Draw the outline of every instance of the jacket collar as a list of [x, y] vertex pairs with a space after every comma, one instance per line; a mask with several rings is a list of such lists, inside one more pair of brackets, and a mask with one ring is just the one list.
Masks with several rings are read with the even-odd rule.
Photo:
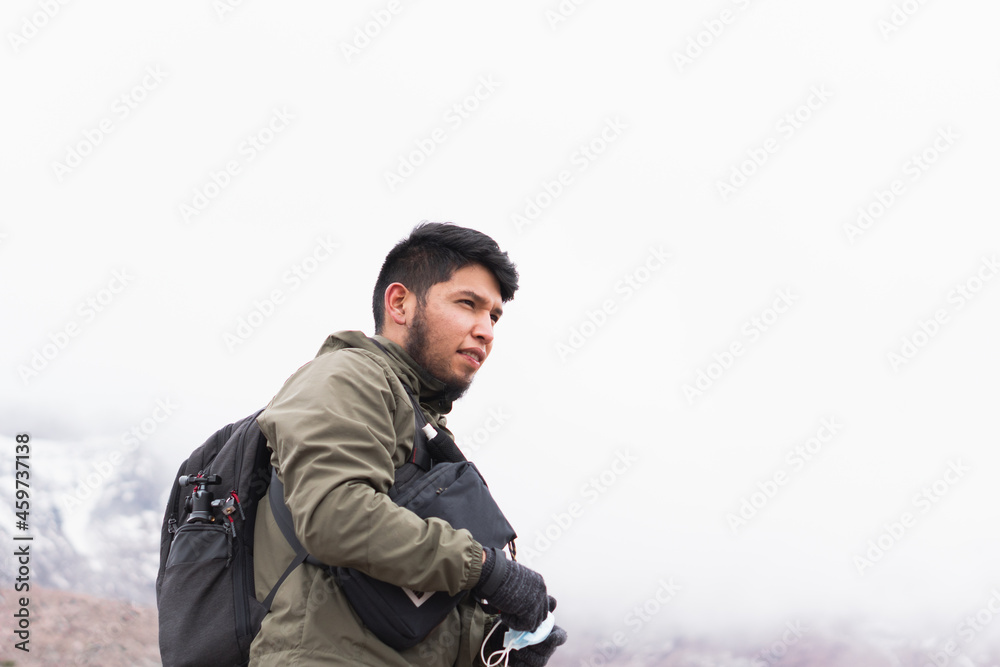
[[361, 348], [383, 357], [396, 374], [418, 397], [420, 402], [426, 404], [439, 414], [448, 414], [452, 407], [452, 402], [444, 397], [444, 383], [431, 375], [414, 361], [402, 346], [380, 335], [373, 336], [387, 351], [385, 353], [367, 336], [362, 332], [349, 330], [331, 334], [322, 345], [317, 356], [340, 348]]

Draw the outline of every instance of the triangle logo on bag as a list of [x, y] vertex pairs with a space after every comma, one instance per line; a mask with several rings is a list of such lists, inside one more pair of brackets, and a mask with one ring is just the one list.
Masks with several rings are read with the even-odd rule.
[[435, 592], [427, 592], [415, 591], [404, 587], [400, 587], [417, 609], [433, 596]]

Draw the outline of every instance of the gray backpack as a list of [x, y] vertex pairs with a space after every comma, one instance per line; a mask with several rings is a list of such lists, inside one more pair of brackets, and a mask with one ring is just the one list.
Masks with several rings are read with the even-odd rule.
[[166, 508], [161, 533], [160, 562], [156, 583], [160, 654], [164, 667], [192, 667], [203, 665], [226, 667], [248, 664], [250, 645], [281, 581], [262, 604], [255, 597], [253, 566], [253, 534], [258, 503], [267, 494], [271, 469], [266, 439], [255, 421], [260, 411], [217, 431], [180, 466]]

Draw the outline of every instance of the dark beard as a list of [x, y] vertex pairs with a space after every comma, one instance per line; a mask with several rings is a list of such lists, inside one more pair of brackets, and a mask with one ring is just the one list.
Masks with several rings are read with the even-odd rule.
[[472, 382], [457, 381], [453, 378], [441, 377], [443, 369], [434, 369], [435, 361], [427, 356], [428, 338], [428, 328], [423, 318], [418, 311], [414, 317], [405, 348], [407, 352], [427, 374], [444, 384], [443, 397], [449, 401], [454, 401], [463, 396]]

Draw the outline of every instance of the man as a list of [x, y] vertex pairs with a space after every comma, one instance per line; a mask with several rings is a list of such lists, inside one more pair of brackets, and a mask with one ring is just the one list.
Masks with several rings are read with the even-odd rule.
[[[361, 622], [337, 583], [321, 568], [306, 563], [296, 569], [280, 587], [250, 652], [254, 667], [333, 665], [481, 665], [481, 647], [486, 655], [499, 648], [507, 625], [514, 630], [533, 630], [554, 606], [540, 574], [506, 559], [502, 551], [484, 548], [465, 530], [456, 530], [440, 518], [423, 519], [389, 499], [395, 469], [407, 461], [413, 447], [414, 411], [403, 384], [418, 397], [427, 421], [440, 430], [446, 430], [446, 415], [488, 357], [494, 341], [494, 327], [518, 286], [516, 268], [491, 238], [477, 231], [448, 224], [428, 223], [419, 225], [386, 256], [373, 293], [376, 342], [353, 330], [330, 335], [315, 358], [292, 375], [258, 419], [269, 446], [298, 539], [311, 555], [322, 563], [353, 568], [382, 581], [420, 591], [471, 592], [418, 646], [397, 652], [377, 639]], [[277, 527], [267, 502], [261, 502], [255, 529], [255, 574], [258, 599], [264, 598], [295, 554]], [[544, 665], [567, 634], [557, 626], [543, 643], [510, 653], [510, 665]], [[483, 590], [492, 572], [504, 572], [502, 583], [488, 581], [493, 591]], [[495, 623], [501, 623], [483, 648], [485, 636]], [[487, 599], [492, 616], [478, 600]]]

